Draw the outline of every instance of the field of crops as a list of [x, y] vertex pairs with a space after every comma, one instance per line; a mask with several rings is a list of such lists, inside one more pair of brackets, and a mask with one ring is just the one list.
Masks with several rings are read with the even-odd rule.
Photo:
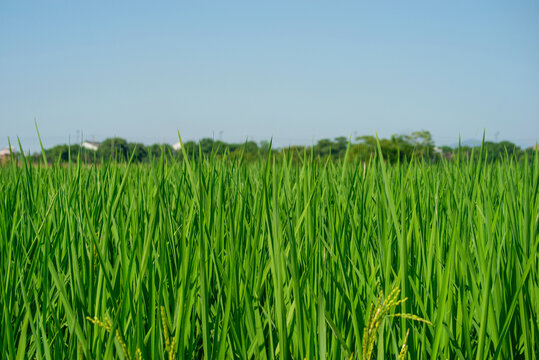
[[[462, 159], [434, 164], [391, 164], [375, 159], [367, 163], [317, 160], [307, 154], [301, 161], [264, 157], [253, 163], [242, 163], [240, 159], [209, 157], [204, 160], [167, 162], [156, 159], [149, 165], [78, 165], [75, 158], [70, 166], [9, 164], [0, 169], [0, 251], [1, 358], [166, 359], [170, 358], [307, 359], [391, 359], [399, 356], [407, 334], [405, 359], [486, 359], [537, 358], [539, 351], [539, 259], [538, 255], [539, 157], [518, 162], [509, 159], [493, 164]], [[393, 304], [376, 304], [387, 299], [394, 288]], [[387, 316], [375, 317], [378, 310]]]

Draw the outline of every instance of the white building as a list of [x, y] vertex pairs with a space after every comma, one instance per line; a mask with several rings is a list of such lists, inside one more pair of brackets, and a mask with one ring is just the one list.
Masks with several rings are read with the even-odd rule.
[[[9, 156], [10, 156], [10, 148], [8, 147], [5, 148], [0, 150], [0, 157]], [[13, 147], [11, 147], [11, 152], [15, 154], [17, 152], [15, 148]]]
[[181, 143], [179, 142], [177, 143], [176, 143], [173, 145], [172, 146], [173, 150], [177, 151], [181, 150]]
[[100, 144], [96, 142], [84, 141], [81, 146], [86, 149], [93, 151], [97, 151], [100, 145]]

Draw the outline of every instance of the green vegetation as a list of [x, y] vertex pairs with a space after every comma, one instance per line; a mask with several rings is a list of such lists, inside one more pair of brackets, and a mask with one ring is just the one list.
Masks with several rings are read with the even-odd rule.
[[[99, 148], [96, 152], [82, 148], [78, 145], [59, 145], [45, 150], [46, 155], [50, 162], [67, 162], [71, 154], [81, 153], [81, 160], [86, 163], [101, 163], [113, 160], [126, 163], [135, 150], [132, 163], [150, 163], [152, 158], [159, 158], [163, 151], [167, 159], [182, 158], [182, 151], [175, 152], [169, 144], [155, 144], [148, 146], [138, 143], [131, 143], [121, 138], [108, 138], [100, 144]], [[354, 138], [338, 137], [333, 140], [329, 139], [322, 139], [312, 146], [292, 146], [272, 151], [274, 156], [287, 156], [299, 161], [305, 153], [312, 153], [317, 157], [324, 159], [342, 160], [345, 156], [350, 141], [350, 150], [347, 156], [348, 161], [359, 160], [367, 161], [377, 155], [377, 139], [373, 136], [361, 136]], [[391, 162], [401, 161], [409, 161], [413, 157], [422, 159], [428, 162], [439, 162], [443, 158], [450, 160], [454, 158], [454, 153], [459, 150], [447, 146], [436, 147], [429, 131], [418, 131], [408, 135], [394, 135], [387, 139], [380, 139], [380, 145], [382, 153], [385, 159]], [[232, 158], [241, 156], [245, 161], [256, 161], [261, 156], [266, 156], [270, 148], [269, 142], [263, 141], [259, 144], [253, 141], [247, 141], [241, 144], [235, 143], [227, 143], [209, 138], [205, 138], [197, 142], [189, 141], [184, 144], [186, 153], [193, 159], [198, 159], [200, 154], [207, 156], [213, 154], [219, 157], [226, 153]], [[530, 149], [521, 149], [513, 143], [505, 141], [495, 143], [486, 141], [483, 146], [488, 155], [486, 161], [490, 162], [501, 161], [508, 155], [521, 160], [526, 154], [531, 157], [534, 151]], [[459, 149], [462, 156], [472, 156], [472, 147], [464, 146]], [[41, 158], [41, 154], [35, 154], [33, 159], [38, 162]], [[476, 159], [479, 153], [475, 150]]]
[[[179, 160], [166, 158], [166, 150], [143, 165], [132, 164], [138, 153], [126, 144], [121, 154], [132, 163], [105, 162], [99, 165], [83, 165], [82, 154], [71, 153], [68, 167], [23, 161], [0, 168], [0, 257], [1, 358], [106, 358], [161, 359], [172, 358], [318, 359], [406, 358], [415, 359], [535, 359], [539, 353], [539, 223], [539, 158], [537, 151], [529, 161], [518, 161], [513, 153], [491, 164], [482, 150], [431, 163], [422, 156], [407, 161], [381, 162], [382, 148], [368, 163], [353, 155], [354, 147], [343, 148], [348, 157], [340, 161], [327, 157], [321, 162], [315, 151], [275, 154], [265, 147], [265, 155], [247, 162], [241, 152], [233, 153], [214, 147], [207, 155], [202, 151]], [[430, 155], [429, 147], [419, 140], [416, 149]]]

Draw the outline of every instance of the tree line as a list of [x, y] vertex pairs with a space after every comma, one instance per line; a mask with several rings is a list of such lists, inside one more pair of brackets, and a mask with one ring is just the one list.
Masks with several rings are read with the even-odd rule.
[[[198, 141], [186, 141], [184, 145], [185, 154], [195, 160], [202, 156], [215, 156], [220, 157], [226, 155], [232, 158], [241, 158], [247, 161], [254, 161], [267, 154], [271, 151], [274, 156], [285, 156], [300, 160], [305, 154], [312, 155], [316, 158], [338, 160], [343, 159], [348, 151], [347, 159], [357, 159], [367, 161], [377, 155], [377, 142], [385, 159], [390, 162], [402, 161], [408, 161], [414, 158], [420, 159], [430, 162], [435, 162], [443, 159], [452, 160], [457, 152], [463, 157], [478, 157], [480, 153], [479, 149], [466, 146], [455, 148], [447, 146], [436, 146], [429, 131], [417, 131], [410, 134], [397, 134], [390, 137], [378, 139], [374, 136], [361, 136], [353, 138], [339, 137], [332, 139], [321, 139], [311, 146], [297, 145], [285, 147], [278, 149], [272, 148], [269, 141], [263, 141], [259, 143], [252, 141], [246, 141], [242, 143], [228, 143], [210, 138], [204, 138]], [[100, 145], [97, 151], [87, 149], [78, 144], [65, 145], [58, 145], [45, 150], [45, 154], [49, 162], [65, 162], [78, 159], [86, 163], [100, 163], [114, 160], [120, 162], [129, 161], [132, 155], [132, 163], [147, 163], [163, 155], [166, 159], [183, 158], [184, 152], [174, 150], [170, 144], [160, 144], [146, 145], [139, 143], [129, 142], [122, 138], [115, 137], [104, 140]], [[495, 142], [485, 141], [482, 145], [487, 160], [492, 162], [500, 160], [507, 156], [522, 159], [527, 152], [530, 156], [535, 152], [532, 148], [522, 149], [515, 144], [508, 141]], [[42, 154], [33, 154], [33, 159], [38, 162]]]

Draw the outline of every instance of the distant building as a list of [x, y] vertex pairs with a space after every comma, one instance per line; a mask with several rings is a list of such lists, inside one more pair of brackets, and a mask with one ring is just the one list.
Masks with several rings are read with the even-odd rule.
[[172, 144], [172, 147], [174, 151], [178, 151], [181, 150], [181, 144], [179, 141], [177, 144], [176, 142], [173, 146]]
[[5, 148], [0, 150], [0, 157], [5, 157], [5, 156], [9, 157], [11, 152], [16, 154], [16, 149], [13, 147], [11, 147], [11, 151], [9, 147], [7, 147]]
[[0, 152], [0, 163], [4, 164], [5, 163], [9, 161], [11, 153], [15, 154], [16, 153], [16, 149], [13, 147], [11, 147], [11, 152], [9, 146], [8, 148], [1, 149]]
[[97, 151], [100, 145], [100, 143], [87, 141], [85, 141], [82, 143], [82, 147], [88, 150], [95, 151]]

